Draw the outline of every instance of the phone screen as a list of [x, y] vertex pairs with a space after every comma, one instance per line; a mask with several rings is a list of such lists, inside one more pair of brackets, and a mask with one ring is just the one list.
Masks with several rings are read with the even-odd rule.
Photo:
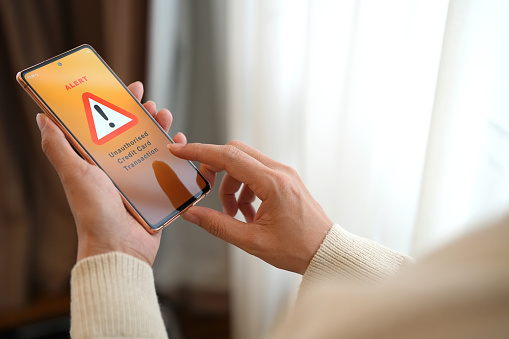
[[172, 220], [182, 211], [208, 193], [211, 187], [191, 162], [174, 157], [167, 148], [171, 140], [150, 115], [138, 102], [106, 64], [90, 46], [83, 45], [61, 55], [21, 72], [21, 76], [32, 91], [54, 116], [94, 162], [104, 170], [130, 205], [149, 227], [154, 230], [163, 227]]

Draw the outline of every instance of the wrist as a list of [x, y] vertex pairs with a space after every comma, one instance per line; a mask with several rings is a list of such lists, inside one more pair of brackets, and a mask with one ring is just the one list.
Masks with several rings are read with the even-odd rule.
[[152, 262], [148, 258], [137, 251], [125, 248], [118, 246], [111, 246], [102, 244], [92, 243], [84, 243], [80, 241], [78, 243], [77, 262], [90, 257], [98, 255], [116, 252], [123, 253], [131, 256], [143, 261], [152, 266]]
[[[124, 239], [119, 239], [111, 235], [104, 235], [100, 237], [97, 237], [90, 234], [84, 234], [82, 232], [78, 234], [78, 242], [77, 261], [94, 256], [114, 252], [120, 252], [131, 256], [143, 261], [152, 266], [157, 250], [160, 236], [156, 235], [152, 236], [156, 239], [150, 239], [135, 241]], [[143, 228], [142, 232], [146, 232]], [[154, 241], [154, 245], [150, 243]]]
[[83, 259], [94, 256], [107, 253], [114, 252], [125, 252], [114, 246], [108, 245], [91, 240], [87, 239], [88, 240], [82, 240], [82, 237], [79, 237], [78, 243], [77, 258], [77, 262]]
[[311, 262], [319, 250], [321, 246], [324, 242], [329, 232], [333, 225], [332, 221], [326, 216], [326, 220], [323, 220], [323, 222], [316, 226], [315, 231], [308, 238], [303, 255], [300, 259], [300, 264], [298, 273], [303, 275], [306, 271], [311, 263]]

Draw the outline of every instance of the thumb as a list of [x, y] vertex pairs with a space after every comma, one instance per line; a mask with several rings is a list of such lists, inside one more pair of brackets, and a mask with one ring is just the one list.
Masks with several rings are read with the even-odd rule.
[[246, 227], [247, 224], [225, 214], [209, 208], [196, 206], [192, 207], [182, 216], [185, 220], [195, 224], [201, 227], [211, 234], [236, 246], [243, 249], [245, 244], [246, 239], [251, 232], [248, 227]]
[[77, 169], [77, 166], [81, 165], [83, 160], [73, 149], [67, 140], [63, 132], [44, 114], [40, 113], [36, 118], [37, 124], [41, 132], [41, 147], [45, 154], [60, 176], [73, 172]]

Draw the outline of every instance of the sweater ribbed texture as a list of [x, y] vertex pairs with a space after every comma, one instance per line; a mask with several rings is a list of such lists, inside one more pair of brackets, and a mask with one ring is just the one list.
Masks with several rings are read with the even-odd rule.
[[167, 338], [155, 290], [152, 269], [147, 263], [126, 254], [114, 252], [86, 258], [78, 262], [72, 270], [71, 281], [71, 312], [72, 316], [71, 337], [78, 338]]
[[305, 290], [310, 286], [320, 282], [329, 281], [350, 281], [369, 282], [380, 281], [398, 272], [402, 266], [413, 261], [410, 257], [379, 244], [373, 241], [359, 237], [345, 230], [338, 225], [334, 224], [327, 235], [319, 249], [313, 258], [304, 275], [300, 290]]
[[[509, 238], [509, 216], [488, 227], [483, 227], [420, 259], [418, 263], [400, 273], [391, 283], [368, 286], [355, 282], [380, 280], [391, 275], [412, 259], [404, 255], [368, 240], [357, 237], [334, 224], [304, 276], [304, 285], [315, 285], [301, 297], [291, 315], [281, 321], [271, 338], [278, 339], [340, 338], [345, 339], [411, 339], [445, 338], [450, 339], [509, 338], [509, 248], [506, 243]], [[71, 333], [74, 338], [167, 338], [157, 302], [151, 269], [147, 264], [125, 254], [111, 253], [85, 259], [77, 264], [72, 273], [72, 320]], [[331, 279], [335, 284], [317, 284]]]

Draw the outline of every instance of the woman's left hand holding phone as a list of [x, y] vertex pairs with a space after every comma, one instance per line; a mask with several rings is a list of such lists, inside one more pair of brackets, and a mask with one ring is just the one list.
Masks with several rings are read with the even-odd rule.
[[[37, 123], [41, 132], [41, 144], [44, 152], [58, 173], [66, 194], [76, 225], [78, 237], [78, 246], [77, 261], [95, 255], [115, 251], [126, 253], [138, 258], [152, 265], [155, 259], [160, 243], [160, 233], [154, 234], [149, 234], [126, 209], [118, 191], [109, 178], [102, 170], [82, 159], [73, 149], [60, 129], [44, 114], [37, 114]], [[164, 130], [168, 131], [172, 122], [172, 116], [168, 109], [163, 109], [157, 112], [155, 103], [149, 101], [143, 104], [146, 109], [156, 120]], [[141, 82], [135, 82], [127, 87], [140, 102], [144, 90]], [[186, 137], [180, 133], [173, 138], [176, 143], [186, 143]]]

